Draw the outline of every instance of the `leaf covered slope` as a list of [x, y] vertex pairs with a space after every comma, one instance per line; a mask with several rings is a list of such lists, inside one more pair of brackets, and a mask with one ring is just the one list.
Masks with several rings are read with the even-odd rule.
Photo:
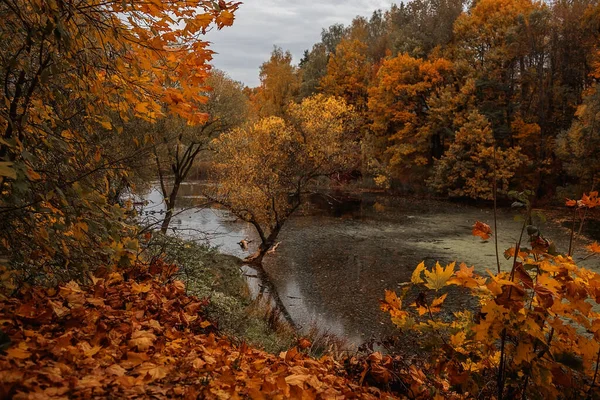
[[171, 279], [174, 268], [157, 262], [149, 267], [138, 267], [123, 273], [111, 273], [102, 278], [94, 278], [93, 284], [85, 287], [72, 282], [54, 290], [35, 288], [17, 298], [0, 298], [0, 321], [2, 329], [14, 342], [0, 354], [0, 398], [74, 398], [238, 398], [389, 398], [374, 388], [362, 387], [342, 376], [342, 366], [327, 356], [317, 361], [302, 354], [295, 348], [276, 356], [244, 345], [236, 346], [226, 339], [215, 334], [212, 324], [204, 319], [202, 311], [207, 301], [186, 295], [183, 283]]

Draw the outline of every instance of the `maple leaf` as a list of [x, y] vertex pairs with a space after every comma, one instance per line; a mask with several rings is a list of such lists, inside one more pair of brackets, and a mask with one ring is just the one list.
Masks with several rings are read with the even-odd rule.
[[108, 374], [118, 376], [123, 376], [127, 372], [124, 368], [117, 364], [114, 364], [106, 368], [105, 372]]
[[411, 282], [415, 284], [418, 284], [424, 282], [421, 276], [421, 273], [426, 270], [425, 265], [423, 260], [421, 263], [419, 263], [415, 270], [413, 272], [411, 278]]
[[286, 377], [285, 378], [285, 382], [290, 385], [293, 385], [303, 387], [305, 381], [309, 380], [310, 375], [304, 374], [298, 374], [294, 375], [290, 375]]
[[129, 341], [129, 345], [132, 347], [137, 347], [139, 351], [144, 351], [148, 349], [153, 343], [156, 337], [152, 332], [139, 330], [132, 333], [131, 339]]
[[133, 371], [138, 374], [139, 374], [147, 380], [154, 380], [161, 379], [167, 376], [168, 372], [169, 372], [169, 368], [162, 366], [149, 362], [145, 362]]
[[588, 208], [594, 208], [598, 206], [600, 206], [600, 200], [598, 197], [598, 191], [593, 191], [595, 192], [590, 192], [589, 195], [584, 194], [582, 197], [581, 202], [582, 205]]
[[576, 200], [572, 200], [567, 198], [565, 204], [568, 207], [575, 207], [579, 204], [578, 203]]
[[215, 21], [219, 29], [220, 29], [225, 26], [230, 26], [233, 24], [234, 20], [234, 15], [230, 12], [226, 10], [225, 10], [220, 13], [220, 14]]
[[450, 337], [450, 342], [455, 348], [458, 347], [462, 347], [462, 346], [466, 340], [466, 331], [460, 331], [455, 334], [451, 336]]
[[303, 350], [308, 348], [311, 347], [312, 343], [306, 338], [302, 338], [298, 340], [298, 347]]
[[389, 305], [392, 309], [400, 309], [402, 304], [401, 300], [399, 299], [397, 295], [394, 291], [386, 290], [385, 293], [385, 304]]
[[474, 225], [473, 224], [472, 235], [480, 237], [484, 240], [488, 240], [492, 234], [492, 230], [489, 225], [479, 221], [476, 221]]
[[425, 270], [425, 278], [426, 282], [425, 286], [430, 289], [438, 290], [444, 287], [447, 283], [454, 273], [455, 262], [448, 264], [445, 268], [441, 266], [437, 261], [434, 270], [433, 267], [431, 271]]
[[475, 277], [474, 272], [474, 267], [469, 268], [465, 263], [461, 263], [458, 270], [452, 278], [448, 280], [448, 284], [452, 284], [469, 288], [473, 288], [481, 286], [485, 281], [485, 279], [480, 277]]
[[133, 282], [131, 288], [132, 286], [132, 288], [131, 292], [135, 294], [144, 293], [150, 292], [151, 286], [150, 284], [139, 284], [135, 282]]
[[522, 263], [518, 263], [514, 271], [515, 273], [515, 278], [522, 282], [525, 287], [525, 288], [532, 289], [534, 285], [533, 283], [533, 279], [529, 274], [524, 268]]

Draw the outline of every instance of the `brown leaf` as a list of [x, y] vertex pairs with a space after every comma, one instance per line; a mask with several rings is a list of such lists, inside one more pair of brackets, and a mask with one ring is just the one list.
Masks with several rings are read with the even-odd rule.
[[141, 365], [135, 369], [134, 373], [140, 374], [141, 376], [148, 380], [154, 380], [161, 379], [167, 376], [169, 369], [167, 367], [154, 364], [155, 363], [146, 362]]
[[121, 376], [125, 375], [127, 371], [124, 368], [117, 364], [114, 364], [106, 368], [105, 372], [110, 375]]
[[152, 346], [156, 337], [152, 332], [140, 330], [133, 333], [129, 342], [129, 346], [133, 348], [133, 347], [137, 347], [138, 350], [142, 351], [146, 350]]

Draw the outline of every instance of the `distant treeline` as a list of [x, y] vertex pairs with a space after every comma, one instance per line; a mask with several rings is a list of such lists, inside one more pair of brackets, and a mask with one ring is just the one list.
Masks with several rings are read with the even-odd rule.
[[534, 189], [539, 196], [556, 193], [557, 188], [568, 188], [569, 193], [589, 190], [598, 180], [598, 162], [600, 158], [600, 96], [596, 88], [599, 72], [600, 2], [587, 0], [538, 2], [527, 0], [416, 0], [374, 12], [370, 18], [356, 17], [349, 26], [334, 25], [322, 31], [321, 41], [306, 51], [298, 66], [293, 65], [290, 53], [277, 47], [260, 69], [260, 87], [247, 90], [257, 116], [283, 116], [289, 103], [319, 93], [341, 97], [361, 115], [362, 172], [384, 186], [407, 184], [414, 187], [424, 184], [439, 193], [453, 197], [492, 198], [494, 179], [501, 194], [513, 189]]

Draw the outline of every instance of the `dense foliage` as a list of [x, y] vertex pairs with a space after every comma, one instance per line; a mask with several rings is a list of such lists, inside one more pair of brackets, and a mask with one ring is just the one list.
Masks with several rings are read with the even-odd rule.
[[[322, 41], [306, 52], [295, 73], [288, 68], [289, 81], [298, 88], [297, 99], [317, 93], [341, 96], [364, 117], [362, 133], [363, 175], [374, 177], [378, 184], [397, 187], [407, 183], [413, 190], [429, 179], [431, 189], [448, 197], [490, 198], [489, 189], [475, 190], [475, 186], [492, 187], [491, 175], [478, 173], [475, 169], [492, 161], [460, 162], [448, 166], [448, 161], [457, 154], [470, 154], [473, 139], [465, 137], [467, 119], [476, 114], [487, 120], [491, 136], [484, 140], [487, 148], [495, 148], [510, 159], [498, 168], [505, 189], [535, 189], [539, 195], [552, 194], [557, 186], [567, 186], [578, 195], [597, 184], [597, 163], [580, 162], [599, 153], [594, 117], [597, 106], [598, 53], [600, 16], [600, 4], [592, 0], [538, 2], [530, 0], [437, 1], [419, 0], [375, 12], [370, 19], [358, 17], [347, 27], [336, 25], [322, 31]], [[439, 174], [449, 174], [450, 182], [440, 182]], [[272, 79], [285, 79], [281, 74]]]
[[[532, 225], [526, 226], [532, 212], [528, 206], [521, 236], [527, 231], [530, 246], [518, 241], [515, 247], [506, 250], [505, 256], [513, 261], [511, 270], [492, 272], [488, 268], [486, 276], [480, 275], [463, 263], [457, 270], [455, 262], [444, 267], [437, 263], [428, 270], [423, 261], [412, 273], [411, 285], [404, 287], [399, 297], [394, 291], [387, 291], [381, 307], [390, 314], [393, 323], [401, 329], [429, 334], [430, 341], [424, 340], [420, 343], [430, 358], [423, 369], [436, 371], [435, 375], [419, 381], [405, 375], [413, 393], [428, 396], [437, 394], [457, 398], [546, 398], [587, 399], [598, 398], [598, 371], [600, 363], [600, 274], [577, 266], [569, 251], [560, 254]], [[464, 288], [480, 301], [477, 310], [455, 310], [451, 319], [441, 317], [442, 306], [448, 295], [447, 286], [453, 285]], [[588, 211], [600, 206], [597, 192], [593, 192], [578, 201], [568, 201], [568, 205], [578, 211], [584, 209]], [[489, 226], [477, 221], [472, 233], [487, 240], [493, 232]], [[595, 242], [588, 249], [592, 256], [600, 254], [600, 246]], [[411, 286], [415, 286], [418, 292], [416, 298], [410, 296]]]
[[[583, 221], [599, 209], [600, 113], [600, 3], [596, 0], [416, 0], [323, 30], [321, 40], [294, 66], [292, 54], [276, 46], [260, 69], [260, 86], [249, 89], [209, 65], [212, 53], [202, 36], [210, 29], [230, 26], [241, 3], [224, 1], [0, 0], [0, 76], [3, 82], [0, 106], [0, 397], [29, 398], [71, 397], [240, 398], [391, 398], [390, 392], [411, 398], [523, 398], [598, 398], [600, 379], [600, 274], [577, 266], [572, 257], [575, 220]], [[138, 183], [155, 179], [166, 204], [159, 230], [167, 234], [182, 185], [193, 175], [214, 179], [206, 185], [205, 198], [254, 226], [261, 241], [248, 261], [259, 265], [266, 253], [276, 251], [278, 233], [311, 192], [334, 176], [340, 181], [361, 177], [385, 188], [426, 189], [446, 197], [494, 200], [495, 214], [498, 197], [522, 191], [514, 206], [525, 210], [519, 242], [504, 255], [513, 261], [511, 271], [496, 270], [483, 277], [465, 265], [419, 265], [399, 295], [387, 290], [382, 308], [402, 332], [424, 351], [417, 357], [376, 353], [346, 358], [344, 366], [329, 355], [315, 361], [301, 352], [312, 345], [307, 339], [277, 357], [221, 337], [214, 315], [235, 308], [228, 333], [250, 326], [245, 305], [230, 292], [215, 295], [215, 285], [231, 276], [230, 290], [244, 291], [236, 259], [232, 268], [206, 266], [198, 257], [207, 251], [153, 232], [154, 226], [140, 227], [127, 193]], [[582, 198], [566, 202], [574, 210], [570, 249], [561, 253], [533, 226], [531, 198], [548, 200], [560, 187]], [[477, 307], [443, 313], [449, 285], [459, 287], [461, 295], [479, 300]], [[485, 240], [498, 233], [479, 221], [472, 232]], [[176, 279], [173, 261], [183, 265], [190, 289]], [[600, 253], [600, 244], [589, 245], [590, 257]]]
[[0, 39], [3, 44], [0, 50], [0, 73], [4, 81], [0, 109], [0, 258], [19, 273], [15, 280], [46, 282], [73, 277], [85, 280], [85, 272], [99, 265], [128, 264], [130, 252], [138, 246], [131, 226], [124, 223], [126, 212], [118, 203], [122, 183], [127, 180], [130, 160], [145, 156], [148, 146], [140, 148], [130, 141], [124, 147], [122, 138], [126, 122], [135, 117], [152, 122], [165, 115], [175, 115], [194, 125], [207, 119], [200, 106], [206, 99], [204, 85], [208, 74], [211, 52], [201, 37], [213, 22], [218, 28], [231, 24], [238, 3], [202, 1], [175, 2], [67, 1], [40, 1], [4, 1], [0, 3]]

